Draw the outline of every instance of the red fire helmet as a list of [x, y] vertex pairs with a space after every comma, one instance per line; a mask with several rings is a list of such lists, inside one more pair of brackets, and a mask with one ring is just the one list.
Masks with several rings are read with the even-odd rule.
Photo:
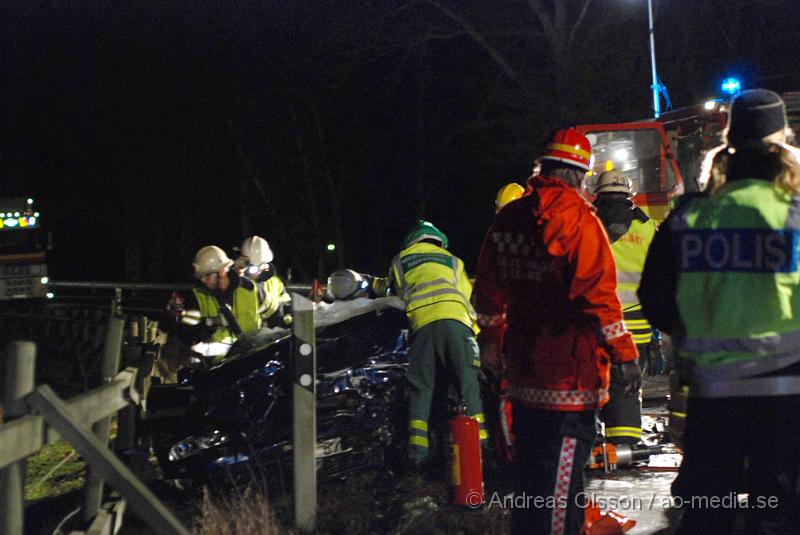
[[559, 129], [551, 136], [545, 146], [545, 151], [541, 158], [543, 160], [550, 160], [564, 162], [588, 171], [590, 170], [591, 145], [586, 136], [573, 128]]

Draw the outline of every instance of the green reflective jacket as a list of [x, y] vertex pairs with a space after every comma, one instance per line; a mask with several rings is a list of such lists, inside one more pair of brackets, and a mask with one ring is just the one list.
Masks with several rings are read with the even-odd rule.
[[800, 244], [800, 197], [794, 197], [763, 180], [742, 180], [727, 184], [711, 197], [696, 197], [678, 207], [669, 224], [677, 262], [678, 278], [676, 301], [686, 332], [679, 344], [680, 356], [694, 365], [692, 394], [707, 397], [792, 394], [800, 392], [800, 378], [785, 376], [762, 377], [800, 361], [800, 272], [798, 268], [798, 248]]

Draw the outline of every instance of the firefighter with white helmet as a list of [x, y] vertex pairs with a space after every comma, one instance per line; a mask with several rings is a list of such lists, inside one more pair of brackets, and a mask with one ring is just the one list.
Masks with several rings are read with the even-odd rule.
[[277, 274], [273, 264], [274, 255], [266, 239], [256, 235], [245, 238], [240, 250], [241, 254], [236, 263], [237, 273], [255, 282], [259, 292], [261, 318], [270, 327], [285, 326], [291, 323], [292, 317], [288, 310], [291, 298], [285, 288], [284, 282]]
[[[617, 283], [617, 294], [622, 306], [625, 327], [630, 331], [639, 351], [641, 367], [654, 375], [662, 371], [662, 358], [658, 339], [653, 343], [653, 329], [644, 317], [636, 294], [648, 248], [656, 232], [656, 225], [632, 199], [635, 192], [631, 179], [622, 171], [611, 169], [600, 174], [591, 192], [596, 196], [594, 205], [608, 235], [616, 267]], [[641, 406], [639, 396], [625, 396], [623, 380], [618, 369], [611, 369], [610, 401], [602, 410], [608, 442], [615, 444], [635, 444], [641, 440]], [[650, 347], [655, 342], [656, 347]]]
[[254, 282], [239, 275], [230, 269], [234, 263], [222, 249], [212, 244], [199, 249], [192, 264], [195, 276], [200, 282], [189, 295], [184, 305], [185, 309], [182, 314], [180, 334], [182, 339], [200, 353], [221, 360], [238, 337], [243, 333], [257, 330], [261, 324], [259, 313], [259, 295]]

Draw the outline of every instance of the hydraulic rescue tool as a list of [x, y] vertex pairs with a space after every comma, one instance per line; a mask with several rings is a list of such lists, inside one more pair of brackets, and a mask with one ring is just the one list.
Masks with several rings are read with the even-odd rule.
[[661, 445], [648, 446], [646, 445], [633, 445], [621, 444], [617, 445], [606, 442], [593, 448], [587, 463], [588, 469], [603, 469], [607, 473], [616, 470], [618, 467], [627, 465], [639, 461], [645, 461], [652, 455], [656, 455], [665, 453], [665, 446]]

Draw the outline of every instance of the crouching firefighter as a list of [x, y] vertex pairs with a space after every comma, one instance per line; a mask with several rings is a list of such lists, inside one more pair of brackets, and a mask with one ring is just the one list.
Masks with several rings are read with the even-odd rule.
[[411, 332], [410, 347], [408, 353], [409, 366], [407, 375], [410, 384], [409, 399], [409, 460], [411, 468], [419, 468], [427, 460], [429, 452], [428, 426], [437, 368], [455, 370], [461, 398], [467, 409], [467, 415], [479, 421], [481, 445], [485, 444], [487, 438], [478, 382], [479, 356], [473, 329], [475, 314], [470, 302], [472, 288], [461, 260], [447, 251], [448, 239], [441, 231], [429, 222], [419, 221], [405, 239], [400, 253], [393, 259], [390, 271], [391, 289], [405, 301]]
[[254, 282], [229, 270], [234, 263], [221, 248], [212, 245], [201, 248], [197, 253], [193, 261], [194, 272], [200, 283], [187, 298], [181, 318], [180, 337], [195, 351], [207, 357], [214, 357], [215, 362], [221, 361], [237, 338], [243, 333], [259, 330], [261, 322], [259, 311], [259, 296]]

